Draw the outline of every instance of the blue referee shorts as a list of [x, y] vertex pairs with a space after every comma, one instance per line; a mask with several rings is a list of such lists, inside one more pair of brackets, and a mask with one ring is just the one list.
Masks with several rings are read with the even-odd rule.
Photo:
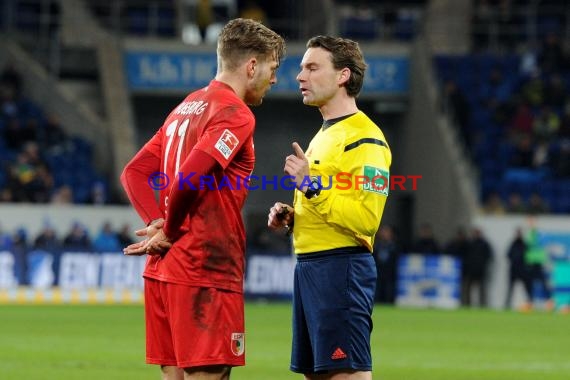
[[319, 253], [298, 255], [294, 276], [293, 313], [293, 335], [291, 364], [290, 369], [295, 372], [306, 374], [320, 374], [331, 370], [350, 369], [369, 372], [372, 368], [370, 337], [373, 326], [371, 317], [373, 306], [377, 274], [374, 259], [370, 253], [361, 248], [354, 252], [355, 248], [350, 247], [345, 249], [338, 249]]

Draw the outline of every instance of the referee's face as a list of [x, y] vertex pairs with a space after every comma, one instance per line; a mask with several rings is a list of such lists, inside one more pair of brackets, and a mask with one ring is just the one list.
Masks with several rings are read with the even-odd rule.
[[297, 76], [304, 104], [320, 107], [326, 104], [337, 95], [341, 86], [339, 82], [340, 78], [340, 71], [333, 68], [331, 57], [331, 53], [323, 48], [318, 47], [314, 48], [308, 48], [304, 55], [300, 66], [301, 70]]

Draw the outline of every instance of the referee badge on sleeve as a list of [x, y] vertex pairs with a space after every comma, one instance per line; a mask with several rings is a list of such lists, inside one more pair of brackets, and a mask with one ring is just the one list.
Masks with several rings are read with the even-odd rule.
[[363, 190], [373, 192], [387, 196], [389, 192], [389, 171], [385, 170], [371, 166], [365, 165], [364, 168], [364, 176], [368, 179], [363, 186]]
[[245, 345], [244, 338], [244, 333], [232, 333], [231, 338], [231, 349], [234, 355], [237, 356], [241, 356], [244, 352]]

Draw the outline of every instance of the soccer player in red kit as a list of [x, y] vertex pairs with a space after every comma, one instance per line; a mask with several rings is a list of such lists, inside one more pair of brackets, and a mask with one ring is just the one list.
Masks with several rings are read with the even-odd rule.
[[[168, 116], [163, 125], [126, 166], [121, 176], [121, 182], [131, 202], [147, 227], [136, 232], [145, 239], [123, 249], [126, 255], [149, 254], [143, 276], [145, 281], [146, 363], [161, 365], [163, 379], [229, 379], [232, 366], [244, 366], [244, 311], [243, 286], [245, 251], [245, 233], [241, 210], [247, 195], [247, 185], [243, 180], [252, 173], [255, 160], [253, 138], [255, 119], [248, 105], [260, 105], [265, 94], [276, 81], [276, 71], [286, 49], [283, 38], [258, 22], [246, 19], [230, 20], [220, 33], [217, 46], [218, 66], [216, 77], [207, 86], [188, 95]], [[153, 195], [156, 188], [160, 189], [158, 205]]]

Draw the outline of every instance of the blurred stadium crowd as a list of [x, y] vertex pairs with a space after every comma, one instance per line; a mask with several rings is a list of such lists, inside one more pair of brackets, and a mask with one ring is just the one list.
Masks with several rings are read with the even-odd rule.
[[570, 97], [567, 92], [570, 85], [570, 57], [565, 51], [558, 28], [550, 27], [544, 31], [536, 48], [525, 47], [520, 55], [508, 50], [505, 54], [477, 53], [460, 56], [438, 56], [434, 59], [450, 109], [453, 113], [460, 134], [473, 160], [479, 166], [481, 181], [481, 195], [485, 210], [490, 213], [570, 213]]
[[19, 228], [13, 234], [8, 231], [3, 231], [0, 225], [0, 250], [6, 250], [12, 252], [25, 254], [29, 251], [36, 250], [51, 252], [69, 251], [76, 252], [121, 252], [123, 247], [133, 243], [132, 234], [132, 229], [129, 224], [125, 224], [115, 229], [111, 221], [104, 222], [100, 230], [96, 232], [93, 237], [81, 222], [76, 221], [71, 224], [69, 231], [62, 236], [58, 235], [51, 221], [45, 220], [43, 228], [36, 236], [31, 236], [25, 228]]
[[96, 174], [92, 161], [91, 146], [88, 142], [78, 137], [67, 135], [59, 123], [57, 115], [46, 115], [41, 106], [28, 99], [22, 90], [22, 77], [14, 66], [6, 66], [0, 74], [0, 99], [1, 103], [0, 118], [0, 202], [22, 202], [68, 204], [78, 203], [105, 204], [107, 200], [105, 180]]

